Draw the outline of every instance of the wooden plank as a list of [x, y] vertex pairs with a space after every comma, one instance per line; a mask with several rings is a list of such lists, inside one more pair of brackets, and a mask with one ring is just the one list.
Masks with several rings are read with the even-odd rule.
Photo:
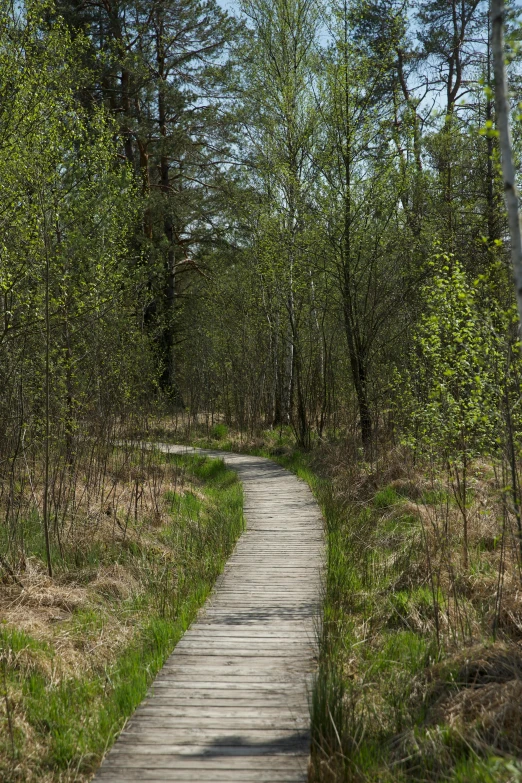
[[208, 712], [209, 708], [220, 710], [224, 713], [232, 712], [242, 718], [244, 713], [242, 707], [247, 707], [251, 710], [255, 710], [260, 716], [265, 715], [272, 716], [273, 714], [286, 715], [296, 719], [303, 715], [308, 721], [310, 698], [305, 694], [287, 694], [288, 698], [283, 698], [279, 693], [276, 698], [270, 700], [270, 694], [246, 691], [245, 695], [252, 694], [251, 700], [241, 699], [222, 699], [222, 693], [218, 692], [206, 699], [178, 699], [174, 692], [159, 698], [155, 695], [144, 700], [130, 720], [134, 720], [137, 714], [152, 715], [152, 710], [157, 710], [157, 714], [170, 716], [182, 711], [186, 714], [196, 717], [190, 708], [193, 704], [193, 710], [199, 709], [202, 713]]
[[[323, 580], [323, 529], [319, 510], [306, 484], [265, 458], [216, 453], [238, 472], [244, 486], [246, 529], [204, 609], [163, 667], [146, 697], [107, 756], [95, 779], [101, 783], [184, 781], [188, 783], [305, 783], [307, 776], [309, 745], [309, 687], [317, 650]], [[169, 453], [195, 453], [183, 447], [156, 445]]]
[[[111, 768], [111, 770], [105, 770], [98, 776], [99, 780], [111, 781], [111, 783], [125, 783], [133, 781], [147, 781], [147, 783], [163, 783], [167, 781], [175, 781], [179, 783], [237, 783], [238, 778], [236, 770], [202, 769], [199, 764], [197, 768], [190, 768], [170, 770], [166, 769], [156, 770], [142, 769], [131, 769], [123, 767]], [[291, 771], [274, 769], [270, 771], [270, 783], [304, 783], [307, 779], [307, 772], [300, 770]], [[262, 783], [267, 780], [267, 770], [241, 770], [241, 782], [246, 783]]]
[[192, 752], [181, 754], [156, 754], [154, 758], [154, 770], [146, 766], [149, 758], [140, 754], [136, 754], [130, 751], [122, 755], [114, 753], [108, 756], [98, 775], [108, 769], [125, 767], [129, 771], [133, 769], [141, 770], [150, 769], [150, 771], [175, 769], [184, 770], [188, 769], [213, 770], [237, 770], [243, 773], [252, 769], [252, 756], [256, 757], [257, 769], [262, 769], [269, 772], [286, 769], [293, 771], [307, 769], [300, 754], [286, 755], [281, 753], [251, 754], [247, 752], [242, 754], [210, 755], [192, 748]]
[[[171, 743], [187, 745], [204, 742], [214, 747], [224, 744], [233, 744], [242, 746], [272, 744], [276, 743], [306, 741], [308, 728], [303, 722], [291, 717], [278, 716], [271, 720], [245, 719], [250, 726], [247, 734], [243, 731], [244, 722], [239, 719], [201, 719], [197, 718], [185, 719], [175, 718], [154, 719], [140, 715], [135, 718], [141, 724], [134, 730], [130, 728], [121, 735], [121, 741], [133, 745], [138, 738], [140, 743], [172, 745]], [[199, 727], [194, 730], [195, 722]]]
[[[281, 677], [271, 678], [260, 672], [257, 677], [238, 677], [229, 673], [221, 673], [221, 677], [213, 680], [208, 680], [201, 676], [197, 678], [189, 672], [184, 671], [181, 676], [174, 676], [164, 683], [162, 696], [168, 689], [174, 694], [183, 689], [220, 691], [227, 690], [231, 693], [255, 690], [260, 693], [264, 691], [283, 694], [288, 693], [303, 693], [304, 687], [299, 683], [284, 681]], [[157, 679], [152, 686], [153, 691], [158, 681]]]
[[[184, 704], [172, 705], [167, 708], [161, 708], [156, 704], [148, 705], [137, 709], [132, 719], [126, 725], [133, 726], [136, 716], [147, 717], [151, 719], [161, 718], [161, 724], [170, 725], [171, 719], [199, 718], [200, 721], [207, 720], [246, 720], [272, 721], [278, 718], [282, 713], [287, 712], [291, 717], [295, 711], [296, 721], [300, 716], [301, 710], [303, 705], [297, 702], [292, 707], [282, 702], [269, 706], [265, 705], [253, 707], [249, 704], [240, 705], [235, 702], [227, 706], [221, 705], [198, 705], [188, 706]], [[308, 719], [303, 718], [306, 724]]]
[[[163, 783], [167, 781], [175, 781], [179, 783], [236, 783], [240, 779], [245, 783], [262, 783], [267, 780], [267, 771], [242, 771], [239, 779], [237, 772], [228, 770], [206, 770], [203, 774], [201, 769], [169, 770], [152, 771], [145, 769], [134, 769], [129, 775], [129, 770], [119, 768], [110, 772], [110, 776], [104, 775], [99, 777], [100, 780], [109, 780], [113, 783], [127, 783], [127, 781], [147, 781], [151, 783]], [[302, 771], [289, 772], [281, 770], [271, 770], [269, 780], [273, 783], [306, 783], [308, 776], [306, 772]]]
[[228, 706], [218, 705], [205, 706], [197, 705], [192, 707], [181, 704], [160, 708], [155, 704], [140, 707], [128, 723], [127, 726], [135, 725], [136, 717], [148, 718], [149, 721], [158, 717], [163, 725], [170, 726], [174, 720], [180, 720], [197, 718], [201, 721], [205, 720], [212, 721], [216, 719], [235, 721], [251, 720], [263, 722], [272, 722], [280, 716], [286, 714], [293, 721], [303, 719], [308, 724], [307, 717], [301, 714], [303, 704], [296, 702], [292, 706], [282, 703], [269, 706], [264, 705], [256, 707], [248, 705], [239, 705], [234, 702]]
[[[125, 758], [126, 762], [131, 754], [137, 759], [142, 756], [141, 763], [149, 768], [157, 766], [154, 756], [194, 756], [212, 758], [249, 757], [253, 759], [267, 755], [271, 756], [277, 754], [283, 757], [295, 756], [302, 760], [308, 757], [308, 744], [301, 740], [287, 741], [283, 738], [273, 742], [258, 742], [244, 743], [238, 742], [233, 738], [227, 739], [224, 735], [220, 743], [202, 741], [198, 744], [190, 743], [161, 743], [157, 741], [150, 743], [138, 739], [130, 743], [124, 741], [125, 734], [122, 733], [109, 754], [109, 758]], [[254, 764], [250, 764], [250, 768], [255, 768]]]

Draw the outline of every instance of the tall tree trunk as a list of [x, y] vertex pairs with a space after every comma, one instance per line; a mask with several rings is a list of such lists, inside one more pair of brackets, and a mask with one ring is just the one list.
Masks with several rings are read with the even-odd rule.
[[294, 346], [291, 323], [287, 325], [287, 333], [285, 343], [285, 352], [284, 371], [282, 387], [282, 416], [284, 424], [289, 424], [291, 420], [293, 403], [294, 381]]
[[282, 392], [281, 381], [280, 358], [280, 318], [278, 313], [276, 320], [275, 329], [271, 329], [270, 338], [272, 357], [273, 374], [272, 385], [272, 426], [277, 427], [283, 424], [282, 411]]
[[167, 241], [164, 270], [163, 307], [165, 321], [162, 332], [163, 369], [161, 379], [163, 387], [169, 394], [173, 402], [178, 405], [183, 405], [178, 386], [174, 353], [175, 341], [176, 271], [174, 222], [172, 216], [170, 174], [170, 165], [167, 150], [168, 123], [165, 95], [165, 88], [167, 77], [165, 70], [165, 58], [163, 48], [163, 29], [160, 23], [157, 38], [157, 58], [159, 82], [158, 99], [158, 121], [161, 138], [160, 171], [160, 187], [164, 197], [163, 202], [164, 216], [163, 220], [165, 237]]
[[350, 122], [351, 102], [351, 87], [349, 79], [349, 49], [350, 43], [348, 23], [348, 5], [346, 0], [344, 4], [344, 82], [343, 86], [344, 136], [343, 164], [344, 168], [344, 232], [341, 253], [342, 270], [341, 291], [344, 321], [351, 371], [358, 404], [362, 444], [366, 455], [370, 455], [372, 439], [372, 420], [367, 391], [367, 372], [365, 352], [363, 346], [357, 314], [356, 295], [352, 278], [352, 247], [351, 243], [352, 215], [351, 189], [352, 185], [351, 155], [352, 151], [352, 130]]
[[505, 5], [503, 0], [491, 0], [492, 36], [492, 43], [494, 66], [495, 92], [495, 101], [501, 153], [505, 196], [508, 215], [511, 246], [511, 255], [519, 321], [522, 330], [522, 234], [519, 211], [519, 194], [516, 182], [515, 170], [513, 160], [512, 145], [509, 121], [509, 110], [507, 80], [505, 65], [504, 34]]
[[[493, 134], [489, 132], [486, 135], [487, 157], [486, 197], [487, 209], [488, 245], [490, 249], [496, 240], [500, 239], [500, 225], [497, 200], [495, 197], [495, 170], [493, 157], [495, 148]], [[489, 17], [488, 22], [487, 63], [487, 85], [489, 89], [492, 85], [491, 62], [492, 49], [491, 51], [491, 20]], [[486, 117], [487, 127], [491, 129], [494, 117], [492, 94], [488, 92], [486, 100]]]
[[53, 571], [51, 554], [49, 525], [50, 509], [50, 436], [50, 397], [51, 371], [50, 364], [51, 342], [50, 301], [50, 257], [49, 236], [45, 212], [45, 205], [42, 205], [44, 216], [43, 224], [44, 228], [45, 256], [45, 302], [44, 307], [45, 329], [45, 409], [44, 468], [43, 523], [47, 566], [49, 577], [53, 578]]
[[351, 177], [349, 152], [345, 153], [345, 184], [344, 235], [342, 253], [342, 280], [341, 287], [343, 306], [344, 323], [347, 340], [351, 371], [358, 404], [362, 442], [366, 455], [370, 454], [371, 448], [373, 423], [368, 399], [366, 358], [357, 317], [351, 273], [351, 225], [352, 221], [351, 212]]

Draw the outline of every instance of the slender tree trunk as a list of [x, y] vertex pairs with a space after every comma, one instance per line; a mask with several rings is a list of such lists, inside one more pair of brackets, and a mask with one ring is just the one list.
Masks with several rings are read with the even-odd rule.
[[292, 422], [297, 433], [299, 445], [306, 450], [310, 448], [311, 437], [306, 405], [306, 399], [303, 384], [302, 358], [298, 341], [298, 334], [293, 312], [292, 311], [291, 323], [292, 335], [293, 379], [297, 400], [297, 426]]
[[[137, 143], [139, 154], [139, 162], [142, 185], [142, 193], [145, 199], [149, 200], [151, 187], [150, 178], [149, 154], [146, 143], [142, 139], [138, 138]], [[151, 206], [147, 203], [144, 211], [143, 222], [143, 231], [146, 238], [151, 241], [153, 237], [153, 227]]]
[[344, 148], [343, 152], [344, 180], [344, 234], [341, 252], [342, 262], [342, 271], [341, 290], [345, 331], [347, 340], [351, 371], [357, 399], [360, 421], [361, 437], [366, 457], [371, 453], [372, 431], [372, 421], [367, 393], [367, 373], [365, 353], [363, 347], [357, 315], [354, 287], [352, 277], [352, 246], [351, 242], [352, 218], [352, 203], [351, 196], [352, 178], [351, 161], [352, 147], [352, 130], [350, 122], [351, 103], [350, 105], [351, 89], [349, 78], [349, 55], [348, 5], [346, 0], [344, 6], [344, 107]]
[[161, 24], [157, 36], [157, 58], [159, 82], [158, 101], [158, 120], [162, 146], [160, 158], [160, 186], [164, 196], [164, 232], [167, 243], [164, 272], [164, 288], [163, 292], [165, 321], [162, 336], [163, 361], [162, 384], [176, 404], [183, 406], [177, 382], [174, 351], [175, 343], [175, 316], [176, 294], [175, 234], [171, 206], [170, 165], [166, 145], [168, 132], [167, 127], [167, 110], [165, 96], [165, 87], [168, 75], [165, 70], [165, 59], [163, 49], [163, 30]]
[[50, 309], [50, 252], [47, 228], [44, 215], [45, 246], [46, 256], [45, 279], [45, 430], [44, 453], [44, 486], [43, 509], [43, 522], [48, 573], [52, 579], [53, 574], [50, 545], [49, 528], [49, 491], [50, 469], [50, 362], [51, 340]]
[[[125, 68], [123, 68], [121, 74], [121, 88], [122, 110], [125, 117], [130, 118], [130, 104], [130, 72]], [[130, 164], [134, 165], [134, 151], [132, 133], [130, 126], [126, 123], [122, 127], [122, 131], [124, 138], [124, 143], [125, 155]]]
[[421, 153], [421, 138], [419, 117], [415, 103], [411, 96], [404, 72], [404, 53], [400, 47], [397, 51], [397, 65], [399, 80], [404, 99], [406, 101], [412, 122], [413, 138], [413, 150], [415, 163], [418, 173], [421, 173], [423, 169]]
[[[165, 260], [164, 297], [164, 305], [166, 321], [163, 331], [164, 367], [162, 379], [165, 386], [172, 386], [175, 380], [173, 352], [174, 348], [174, 333], [175, 281], [174, 229], [170, 206], [170, 179], [169, 175], [170, 167], [165, 148], [163, 148], [160, 160], [160, 173], [161, 189], [164, 195], [164, 232], [167, 244]], [[161, 89], [158, 99], [158, 111], [160, 131], [164, 145], [167, 133], [166, 124], [166, 115], [164, 95]]]
[[284, 414], [287, 423], [292, 422], [295, 378], [295, 370], [296, 334], [294, 304], [294, 276], [295, 254], [296, 212], [296, 204], [295, 183], [297, 179], [297, 168], [295, 164], [295, 157], [294, 152], [291, 147], [288, 152], [289, 158], [289, 166], [292, 178], [288, 187], [288, 218], [287, 229], [289, 241], [288, 256], [289, 273], [288, 292], [286, 304], [288, 317], [288, 337], [285, 369]]
[[271, 344], [273, 369], [272, 392], [272, 427], [279, 427], [282, 423], [282, 395], [281, 382], [280, 359], [280, 319], [278, 314], [276, 321], [276, 327], [271, 333]]
[[454, 123], [453, 107], [450, 107], [446, 116], [444, 127], [442, 131], [442, 143], [441, 170], [443, 198], [447, 222], [449, 247], [452, 252], [455, 250], [455, 237], [456, 229], [453, 208], [453, 170], [452, 147], [452, 134]]
[[363, 348], [355, 308], [351, 275], [351, 209], [350, 178], [350, 162], [347, 154], [345, 161], [345, 201], [343, 255], [342, 263], [343, 267], [342, 292], [344, 323], [347, 340], [351, 371], [356, 394], [359, 412], [362, 444], [367, 456], [371, 449], [373, 426], [367, 391], [367, 376], [366, 359]]
[[[494, 153], [494, 139], [491, 133], [486, 133], [487, 155], [487, 173], [486, 192], [487, 214], [488, 236], [488, 246], [491, 248], [496, 239], [500, 239], [499, 224], [495, 194], [495, 170], [493, 157]], [[492, 83], [491, 64], [491, 20], [488, 20], [487, 66], [487, 84], [490, 88]], [[493, 121], [493, 101], [489, 93], [486, 99], [486, 120], [490, 128]]]
[[66, 410], [65, 433], [66, 460], [68, 465], [71, 467], [73, 463], [74, 439], [74, 398], [73, 365], [69, 321], [67, 309], [66, 310], [64, 329], [65, 357], [66, 369]]
[[292, 416], [294, 381], [294, 345], [291, 324], [289, 323], [287, 329], [287, 334], [285, 342], [285, 357], [284, 372], [282, 394], [282, 416], [284, 424], [289, 424]]
[[511, 245], [511, 254], [519, 320], [522, 329], [522, 235], [518, 203], [519, 197], [516, 181], [509, 121], [509, 108], [506, 69], [505, 70], [504, 33], [505, 5], [504, 0], [491, 0], [492, 41], [495, 87], [495, 101], [501, 153], [505, 196], [508, 216]]

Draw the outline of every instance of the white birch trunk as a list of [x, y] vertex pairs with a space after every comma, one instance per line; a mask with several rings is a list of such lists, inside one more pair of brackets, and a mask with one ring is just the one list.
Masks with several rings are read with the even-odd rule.
[[509, 119], [509, 107], [504, 45], [504, 29], [505, 7], [504, 0], [491, 0], [492, 45], [494, 66], [495, 96], [495, 101], [501, 153], [505, 197], [509, 223], [512, 264], [520, 326], [522, 331], [522, 234], [519, 209], [519, 194], [516, 184]]

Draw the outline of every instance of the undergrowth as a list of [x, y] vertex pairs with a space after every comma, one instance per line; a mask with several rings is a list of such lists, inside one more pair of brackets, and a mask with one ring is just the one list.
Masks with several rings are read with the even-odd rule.
[[[464, 567], [459, 510], [445, 476], [412, 465], [405, 453], [388, 452], [380, 465], [343, 464], [338, 450], [330, 448], [312, 455], [295, 454], [278, 460], [308, 480], [322, 507], [327, 529], [327, 578], [319, 669], [312, 697], [312, 781], [317, 783], [424, 782], [489, 783], [522, 781], [522, 672], [520, 574], [517, 562], [517, 543], [506, 525], [502, 541], [494, 532], [502, 528], [502, 493], [489, 466], [477, 463], [472, 477], [473, 498], [469, 510], [469, 560]], [[499, 602], [499, 578], [503, 595]]]
[[[45, 573], [40, 537], [32, 520], [25, 521], [24, 567], [18, 571], [19, 583], [2, 586], [0, 641], [0, 779], [6, 783], [41, 781], [79, 781], [88, 779], [132, 712], [142, 700], [152, 680], [206, 598], [217, 575], [221, 571], [243, 527], [241, 486], [235, 475], [218, 460], [157, 454], [153, 461], [154, 479], [162, 471], [161, 493], [135, 515], [127, 515], [123, 503], [116, 519], [107, 515], [79, 541], [81, 526], [76, 523], [74, 534], [61, 540], [61, 553], [55, 552], [55, 575], [52, 581]], [[127, 478], [120, 476], [121, 492]], [[153, 515], [150, 505], [162, 513]]]

